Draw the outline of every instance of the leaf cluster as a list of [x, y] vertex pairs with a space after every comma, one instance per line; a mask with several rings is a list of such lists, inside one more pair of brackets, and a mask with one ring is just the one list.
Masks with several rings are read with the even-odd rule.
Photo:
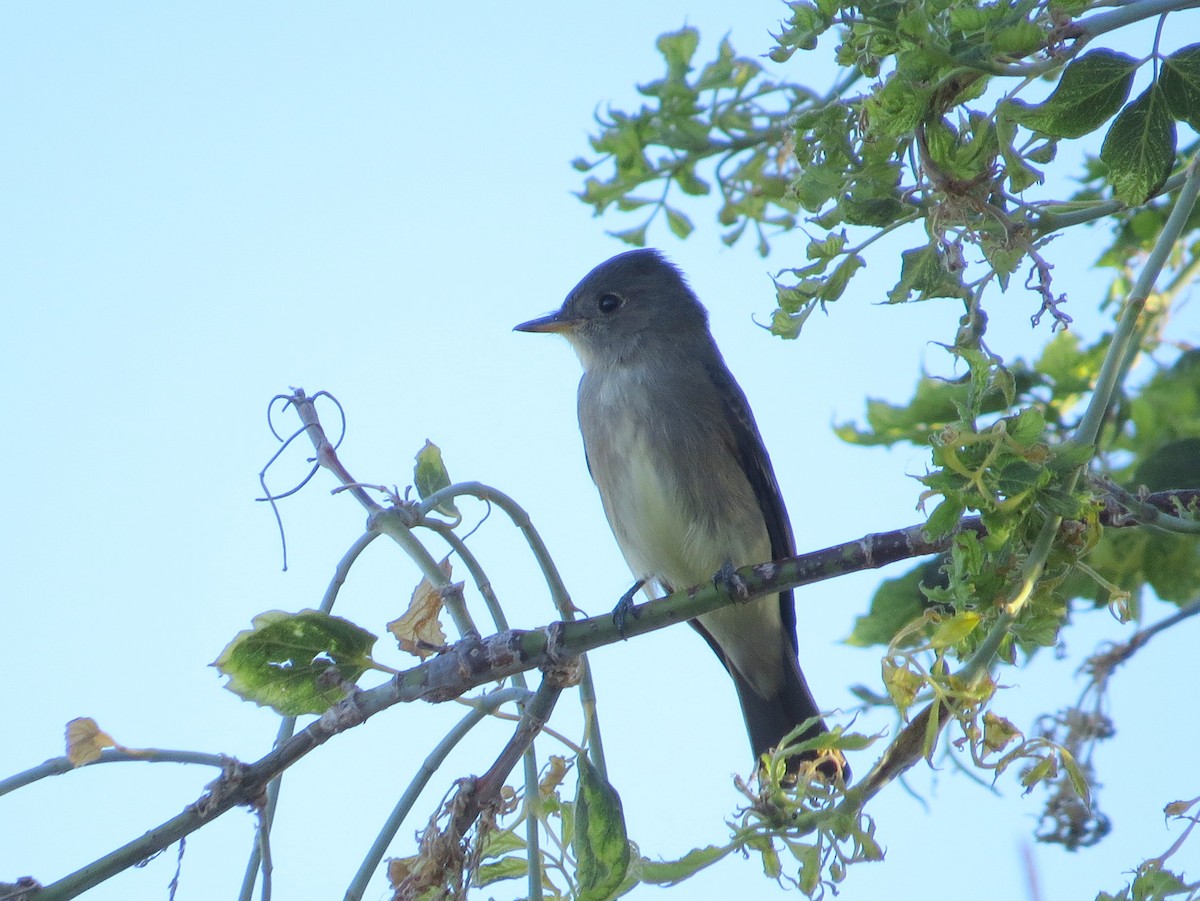
[[[1150, 529], [1098, 530], [1091, 504], [1110, 483], [1131, 492], [1200, 487], [1200, 369], [1195, 351], [1182, 355], [1174, 364], [1160, 368], [1139, 391], [1116, 404], [1098, 454], [1071, 442], [1080, 397], [1097, 376], [1109, 339], [1085, 347], [1071, 331], [1057, 334], [1032, 365], [1018, 359], [1007, 367], [975, 365], [969, 377], [958, 382], [923, 376], [907, 404], [869, 401], [865, 429], [844, 423], [835, 430], [844, 440], [861, 445], [892, 445], [900, 442], [931, 447], [932, 470], [922, 477], [926, 502], [936, 499], [926, 527], [934, 534], [948, 534], [966, 511], [979, 512], [988, 532], [983, 539], [967, 533], [957, 536], [952, 554], [884, 582], [873, 597], [869, 612], [856, 620], [850, 643], [887, 645], [929, 607], [966, 611], [983, 599], [1004, 595], [1030, 537], [1049, 513], [1079, 522], [1063, 542], [1055, 562], [1065, 570], [1085, 557], [1087, 564], [1047, 583], [1013, 633], [1030, 649], [1054, 642], [1071, 598], [1082, 598], [1101, 605], [1118, 602], [1129, 615], [1137, 614], [1140, 591], [1150, 586], [1160, 598], [1179, 604], [1192, 599], [1200, 582], [1200, 545], [1195, 537]], [[1071, 492], [1063, 491], [1064, 476], [1087, 462], [1092, 479]]]
[[[1081, 52], [1086, 44], [1105, 31], [1162, 13], [1158, 6], [1134, 2], [1118, 12], [1078, 18], [1091, 7], [1079, 1], [983, 4], [968, 0], [872, 0], [866, 3], [795, 1], [769, 56], [782, 63], [837, 30], [836, 62], [846, 73], [826, 92], [774, 78], [722, 40], [716, 59], [692, 75], [700, 36], [690, 27], [658, 38], [667, 75], [639, 88], [652, 101], [633, 113], [609, 109], [591, 143], [599, 158], [575, 163], [589, 174], [580, 197], [600, 214], [613, 205], [622, 211], [651, 210], [638, 225], [613, 234], [640, 247], [660, 211], [676, 237], [688, 237], [694, 224], [670, 197], [675, 188], [684, 199], [719, 188], [722, 240], [732, 245], [752, 227], [761, 254], [769, 252], [769, 234], [789, 231], [807, 214], [808, 264], [782, 270], [771, 329], [782, 337], [796, 337], [808, 306], [838, 300], [867, 261], [862, 252], [882, 235], [921, 221], [925, 236], [902, 253], [901, 273], [887, 296], [889, 302], [946, 297], [971, 301], [994, 281], [1004, 288], [1018, 268], [1028, 264], [1040, 311], [1065, 324], [1039, 248], [1060, 228], [1141, 205], [1161, 191], [1177, 164], [1177, 123], [1200, 124], [1200, 43], [1161, 56], [1153, 47], [1142, 59], [1104, 48]], [[1062, 143], [1097, 135], [1110, 121], [1094, 171], [1100, 186], [1065, 209], [1053, 202], [1025, 196], [1042, 182]], [[1036, 104], [1024, 99], [1043, 79], [1058, 79], [1049, 97]], [[1143, 67], [1152, 70], [1150, 87], [1128, 102], [1135, 76]]]

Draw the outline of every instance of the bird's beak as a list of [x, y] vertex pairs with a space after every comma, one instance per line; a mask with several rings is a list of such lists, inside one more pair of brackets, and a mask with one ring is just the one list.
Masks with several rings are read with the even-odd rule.
[[564, 316], [561, 310], [550, 314], [516, 325], [513, 330], [524, 332], [563, 333], [571, 331], [577, 324], [574, 319]]

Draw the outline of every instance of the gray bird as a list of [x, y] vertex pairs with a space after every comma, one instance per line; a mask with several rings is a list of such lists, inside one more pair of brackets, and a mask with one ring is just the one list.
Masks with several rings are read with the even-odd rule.
[[[707, 313], [678, 270], [655, 250], [625, 252], [596, 267], [572, 290], [559, 311], [514, 327], [519, 331], [560, 333], [570, 341], [585, 369], [578, 390], [578, 414], [587, 463], [617, 543], [639, 583], [656, 584], [667, 592], [709, 582], [719, 571], [794, 555], [793, 535], [777, 481], [745, 395], [729, 371], [709, 331]], [[803, 739], [827, 730], [798, 663], [793, 596], [790, 590], [702, 615], [691, 623], [716, 653], [734, 681], [755, 756], [765, 753], [805, 719], [817, 718]], [[838, 768], [830, 764], [821, 768], [829, 776]]]

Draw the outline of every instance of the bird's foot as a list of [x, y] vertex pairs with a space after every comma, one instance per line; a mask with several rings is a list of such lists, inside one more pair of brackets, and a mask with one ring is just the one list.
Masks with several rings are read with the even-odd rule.
[[736, 600], [745, 601], [749, 595], [749, 590], [745, 581], [738, 573], [731, 561], [727, 561], [713, 577], [713, 583], [716, 587], [726, 589]]
[[630, 616], [637, 617], [636, 606], [633, 599], [636, 594], [646, 583], [646, 579], [639, 579], [634, 584], [619, 600], [612, 612], [612, 618], [618, 633], [622, 640], [626, 640], [626, 624]]

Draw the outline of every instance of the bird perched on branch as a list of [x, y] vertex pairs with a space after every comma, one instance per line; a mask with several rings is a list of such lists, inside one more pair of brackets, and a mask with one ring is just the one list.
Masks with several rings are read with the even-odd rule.
[[[517, 325], [516, 331], [562, 333], [576, 350], [584, 369], [578, 392], [578, 412], [588, 466], [616, 540], [638, 583], [615, 612], [620, 617], [642, 584], [669, 592], [708, 582], [721, 572], [729, 580], [734, 568], [793, 556], [794, 542], [785, 506], [768, 456], [745, 395], [729, 371], [709, 331], [707, 313], [678, 270], [655, 250], [625, 252], [596, 267], [572, 290], [558, 312]], [[801, 741], [827, 731], [798, 662], [793, 593], [789, 590], [744, 603], [736, 603], [690, 621], [718, 656], [735, 683], [754, 754], [763, 755], [803, 722], [812, 720]], [[843, 760], [826, 756], [819, 765], [822, 774], [850, 776]], [[789, 771], [798, 769], [806, 754], [790, 760]]]

